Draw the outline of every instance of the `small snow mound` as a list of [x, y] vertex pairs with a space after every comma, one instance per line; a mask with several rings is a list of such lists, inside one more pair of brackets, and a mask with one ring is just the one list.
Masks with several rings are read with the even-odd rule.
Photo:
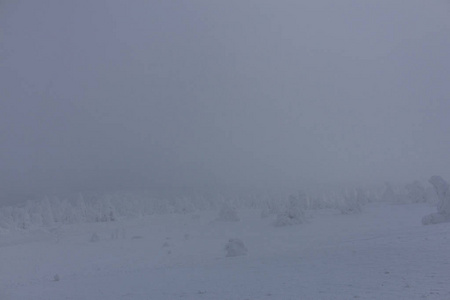
[[226, 256], [227, 257], [233, 257], [246, 255], [248, 251], [241, 239], [230, 239], [226, 245], [225, 244], [225, 249], [227, 253]]
[[217, 219], [218, 221], [235, 222], [240, 221], [236, 208], [232, 207], [228, 205], [224, 205], [219, 212], [219, 215]]

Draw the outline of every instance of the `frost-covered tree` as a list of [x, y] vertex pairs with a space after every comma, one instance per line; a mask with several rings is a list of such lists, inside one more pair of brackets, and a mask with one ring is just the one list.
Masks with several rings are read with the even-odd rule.
[[20, 208], [16, 211], [18, 211], [18, 227], [21, 229], [29, 229], [31, 226], [31, 218], [28, 212], [25, 208]]
[[425, 225], [441, 223], [450, 221], [450, 189], [449, 185], [442, 177], [438, 176], [432, 176], [429, 181], [433, 186], [436, 192], [438, 198], [438, 202], [437, 213], [433, 213], [424, 217], [421, 222]]
[[426, 202], [427, 198], [427, 196], [425, 188], [421, 185], [419, 181], [414, 181], [414, 182], [405, 186], [405, 188], [407, 192], [407, 196], [410, 201], [414, 203], [419, 203]]
[[343, 195], [343, 199], [344, 199], [340, 204], [339, 202], [338, 208], [341, 212], [343, 214], [354, 214], [361, 213], [362, 211], [361, 205], [361, 201], [358, 195], [357, 191], [346, 191]]
[[386, 183], [386, 189], [383, 194], [382, 197], [382, 201], [383, 201], [401, 204], [407, 203], [411, 202], [410, 201], [408, 197], [405, 193], [397, 193], [395, 192], [393, 187], [390, 183]]
[[54, 220], [53, 213], [51, 206], [50, 201], [46, 196], [41, 202], [42, 221], [44, 226], [50, 226], [54, 224]]
[[305, 222], [305, 215], [300, 199], [292, 195], [289, 197], [289, 201], [284, 211], [280, 212], [277, 216], [274, 225], [278, 227], [283, 226], [287, 226], [292, 225], [301, 224]]
[[104, 222], [115, 221], [117, 218], [117, 214], [114, 205], [112, 204], [111, 197], [109, 196], [105, 196], [102, 200], [100, 207], [100, 216], [97, 221]]
[[443, 179], [439, 176], [434, 176], [428, 181], [432, 184], [436, 191], [439, 200], [438, 205], [438, 212], [442, 214], [450, 216], [450, 195], [449, 184]]
[[438, 197], [434, 188], [432, 187], [427, 187], [425, 190], [427, 202], [431, 204], [429, 205], [437, 206], [437, 205], [439, 201]]
[[356, 190], [356, 199], [358, 203], [364, 205], [368, 203], [369, 201], [369, 197], [367, 193], [364, 189], [360, 188], [359, 188], [357, 189]]
[[87, 220], [88, 212], [88, 211], [83, 195], [80, 193], [77, 198], [75, 203], [76, 207], [75, 209], [76, 211], [76, 218], [78, 222], [84, 222]]
[[382, 201], [390, 202], [395, 201], [396, 196], [393, 188], [391, 184], [390, 183], [386, 183], [386, 188], [382, 195]]

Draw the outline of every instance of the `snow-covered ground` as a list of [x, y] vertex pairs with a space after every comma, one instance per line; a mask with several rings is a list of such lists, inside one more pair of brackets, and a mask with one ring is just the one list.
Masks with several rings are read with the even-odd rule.
[[[263, 299], [450, 299], [450, 223], [422, 226], [421, 218], [437, 210], [428, 204], [404, 204], [372, 203], [364, 206], [362, 213], [346, 215], [335, 209], [307, 210], [305, 223], [281, 227], [274, 226], [275, 214], [262, 219], [260, 209], [238, 209], [239, 221], [221, 220], [218, 211], [206, 211], [124, 218], [112, 222], [61, 224], [41, 229], [15, 230], [0, 232], [0, 299], [40, 299]], [[240, 239], [248, 251], [245, 255], [228, 257], [224, 247], [231, 239]]]

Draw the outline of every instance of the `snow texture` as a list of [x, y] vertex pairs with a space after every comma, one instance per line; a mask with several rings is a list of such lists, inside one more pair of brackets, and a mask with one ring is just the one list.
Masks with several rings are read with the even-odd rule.
[[[241, 222], [210, 222], [217, 217], [215, 210], [199, 211], [194, 214], [182, 213], [146, 215], [109, 222], [56, 223], [50, 227], [36, 228], [32, 221], [28, 229], [7, 229], [0, 233], [0, 299], [8, 300], [85, 299], [142, 300], [151, 298], [160, 300], [179, 299], [289, 299], [387, 299], [426, 299], [431, 300], [450, 299], [450, 272], [444, 262], [450, 261], [450, 252], [441, 250], [450, 248], [450, 235], [447, 224], [423, 227], [417, 220], [435, 209], [427, 203], [414, 203], [399, 205], [383, 202], [364, 204], [364, 213], [350, 217], [333, 208], [306, 210], [310, 215], [307, 226], [289, 226], [282, 229], [273, 227], [271, 218], [261, 219], [260, 212], [264, 205], [239, 209]], [[296, 197], [292, 197], [285, 203], [282, 199], [277, 206], [283, 210], [296, 207]], [[322, 197], [313, 207], [330, 206], [329, 198]], [[94, 243], [88, 242], [94, 231], [101, 239]], [[85, 199], [87, 208], [93, 205]], [[126, 231], [129, 237], [123, 236], [121, 231]]]

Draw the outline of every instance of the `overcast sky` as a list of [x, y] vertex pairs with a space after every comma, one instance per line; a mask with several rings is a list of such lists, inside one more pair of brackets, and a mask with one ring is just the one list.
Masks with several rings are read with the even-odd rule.
[[8, 195], [61, 190], [80, 190], [96, 188], [255, 186], [292, 186], [324, 182], [332, 183], [422, 179], [434, 174], [450, 177], [450, 2], [442, 0], [376, 1], [171, 1], [5, 0], [0, 2], [0, 189]]

